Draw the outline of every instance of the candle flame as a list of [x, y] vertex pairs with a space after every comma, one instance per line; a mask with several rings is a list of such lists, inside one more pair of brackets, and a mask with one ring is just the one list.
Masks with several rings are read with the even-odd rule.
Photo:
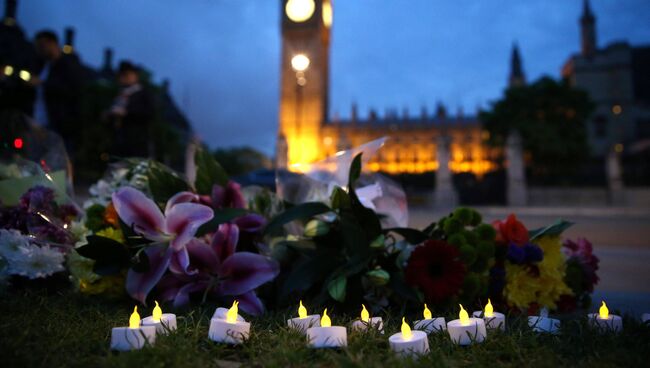
[[303, 305], [301, 299], [300, 301], [298, 311], [299, 318], [302, 319], [306, 318], [307, 316], [307, 311], [305, 307]]
[[402, 321], [401, 330], [402, 336], [404, 340], [410, 340], [412, 336], [411, 328], [409, 326], [405, 321], [405, 317], [403, 317]]
[[602, 319], [608, 319], [609, 317], [609, 310], [604, 301], [601, 301], [601, 306], [599, 310], [599, 317]]
[[365, 305], [362, 304], [361, 319], [361, 321], [365, 322], [369, 322], [370, 318], [369, 313], [366, 308]]
[[235, 300], [232, 305], [229, 309], [227, 313], [226, 320], [227, 323], [234, 323], [237, 321], [238, 313], [238, 304], [239, 302]]
[[162, 315], [162, 311], [157, 301], [155, 301], [156, 306], [155, 307], [153, 310], [152, 314], [152, 318], [154, 322], [160, 322], [161, 320]]
[[492, 317], [494, 316], [494, 312], [493, 307], [489, 298], [488, 299], [488, 303], [485, 307], [484, 312], [484, 316], [487, 317]]
[[331, 327], [331, 320], [329, 316], [327, 314], [327, 308], [325, 308], [325, 309], [323, 312], [320, 323], [321, 327]]
[[459, 318], [462, 325], [469, 325], [469, 317], [467, 312], [460, 303], [459, 305], [461, 310], [460, 310], [459, 314]]
[[423, 315], [424, 319], [431, 319], [432, 317], [431, 311], [430, 311], [425, 302], [424, 307]]
[[140, 317], [137, 311], [137, 304], [134, 308], [134, 310], [130, 317], [129, 322], [129, 328], [134, 329], [139, 328], [140, 326]]

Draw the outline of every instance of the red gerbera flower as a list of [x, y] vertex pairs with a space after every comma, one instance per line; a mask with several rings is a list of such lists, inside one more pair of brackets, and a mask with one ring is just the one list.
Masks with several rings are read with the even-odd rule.
[[466, 271], [465, 264], [459, 259], [459, 250], [443, 241], [437, 240], [430, 240], [415, 248], [410, 257], [405, 272], [406, 282], [413, 286], [419, 287], [425, 295], [427, 302], [434, 304], [443, 302], [454, 295], [458, 293], [462, 285]]

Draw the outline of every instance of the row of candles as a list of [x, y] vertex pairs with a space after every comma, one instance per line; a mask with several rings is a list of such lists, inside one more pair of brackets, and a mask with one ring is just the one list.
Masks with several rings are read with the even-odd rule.
[[[390, 336], [389, 343], [391, 349], [397, 353], [406, 355], [424, 354], [429, 351], [428, 334], [447, 331], [453, 343], [464, 346], [482, 342], [486, 339], [488, 330], [506, 330], [506, 315], [494, 311], [489, 299], [484, 311], [475, 311], [470, 319], [468, 312], [460, 305], [459, 318], [448, 322], [442, 317], [434, 318], [425, 303], [423, 313], [423, 319], [414, 322], [414, 329], [402, 318], [401, 331]], [[152, 315], [141, 320], [136, 307], [130, 317], [129, 326], [112, 328], [111, 349], [121, 351], [140, 349], [147, 343], [154, 344], [156, 334], [165, 334], [176, 329], [176, 315], [168, 313], [163, 314], [157, 302]], [[308, 315], [307, 311], [300, 300], [297, 317], [287, 320], [287, 326], [306, 335], [309, 346], [316, 348], [335, 348], [347, 346], [347, 328], [343, 326], [333, 326], [325, 308], [322, 315]], [[238, 314], [238, 303], [236, 300], [229, 309], [218, 307], [212, 316], [208, 333], [209, 339], [220, 343], [237, 344], [245, 342], [249, 337], [251, 324]], [[604, 300], [598, 313], [589, 314], [589, 324], [604, 331], [619, 332], [623, 329], [621, 316], [610, 314]], [[543, 309], [539, 316], [528, 317], [528, 325], [538, 332], [558, 334], [560, 326], [560, 320], [548, 317], [548, 311]], [[371, 317], [363, 304], [360, 319], [353, 321], [351, 328], [355, 331], [364, 331], [368, 329], [375, 329], [384, 334], [382, 317]], [[650, 314], [643, 314], [644, 322], [650, 319]]]

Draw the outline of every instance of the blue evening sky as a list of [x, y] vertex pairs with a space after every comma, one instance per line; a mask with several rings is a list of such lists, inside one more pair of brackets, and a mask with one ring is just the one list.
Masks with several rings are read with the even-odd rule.
[[[530, 81], [544, 74], [558, 76], [561, 65], [579, 46], [578, 18], [583, 7], [580, 0], [334, 0], [334, 20], [331, 56], [331, 113], [347, 117], [353, 100], [357, 102], [362, 116], [372, 107], [382, 114], [388, 108], [407, 109], [417, 115], [422, 104], [432, 111], [437, 101], [443, 102], [453, 114], [460, 106], [469, 114], [500, 96], [506, 83], [511, 45], [515, 41], [519, 42], [526, 74]], [[129, 58], [153, 71], [155, 79], [170, 78], [173, 96], [192, 122], [199, 136], [212, 147], [250, 146], [272, 154], [277, 129], [279, 56], [280, 52], [280, 0], [69, 0], [19, 0], [18, 21], [31, 37], [38, 29], [49, 28], [61, 32], [66, 25], [77, 29], [76, 48], [85, 63], [95, 66], [101, 65], [104, 46], [114, 47], [116, 60]], [[650, 0], [591, 0], [597, 19], [598, 40], [601, 46], [616, 40], [626, 40], [636, 45], [650, 43]]]

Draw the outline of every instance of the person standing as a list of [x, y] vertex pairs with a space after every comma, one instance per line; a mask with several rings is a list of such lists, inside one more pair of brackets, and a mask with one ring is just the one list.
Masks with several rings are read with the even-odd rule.
[[37, 75], [32, 75], [28, 82], [36, 88], [36, 97], [34, 107], [34, 119], [37, 123], [55, 131], [63, 137], [70, 154], [74, 153], [74, 142], [81, 137], [80, 106], [80, 100], [83, 83], [83, 69], [77, 56], [63, 53], [56, 34], [49, 30], [44, 30], [37, 33], [35, 37], [35, 45], [36, 51], [41, 60], [42, 65]]
[[128, 156], [147, 157], [151, 156], [151, 128], [155, 114], [154, 99], [151, 93], [140, 81], [139, 69], [129, 61], [122, 61], [119, 66], [117, 76], [120, 91], [109, 110], [108, 114], [112, 122], [115, 133], [113, 154], [126, 157]]

